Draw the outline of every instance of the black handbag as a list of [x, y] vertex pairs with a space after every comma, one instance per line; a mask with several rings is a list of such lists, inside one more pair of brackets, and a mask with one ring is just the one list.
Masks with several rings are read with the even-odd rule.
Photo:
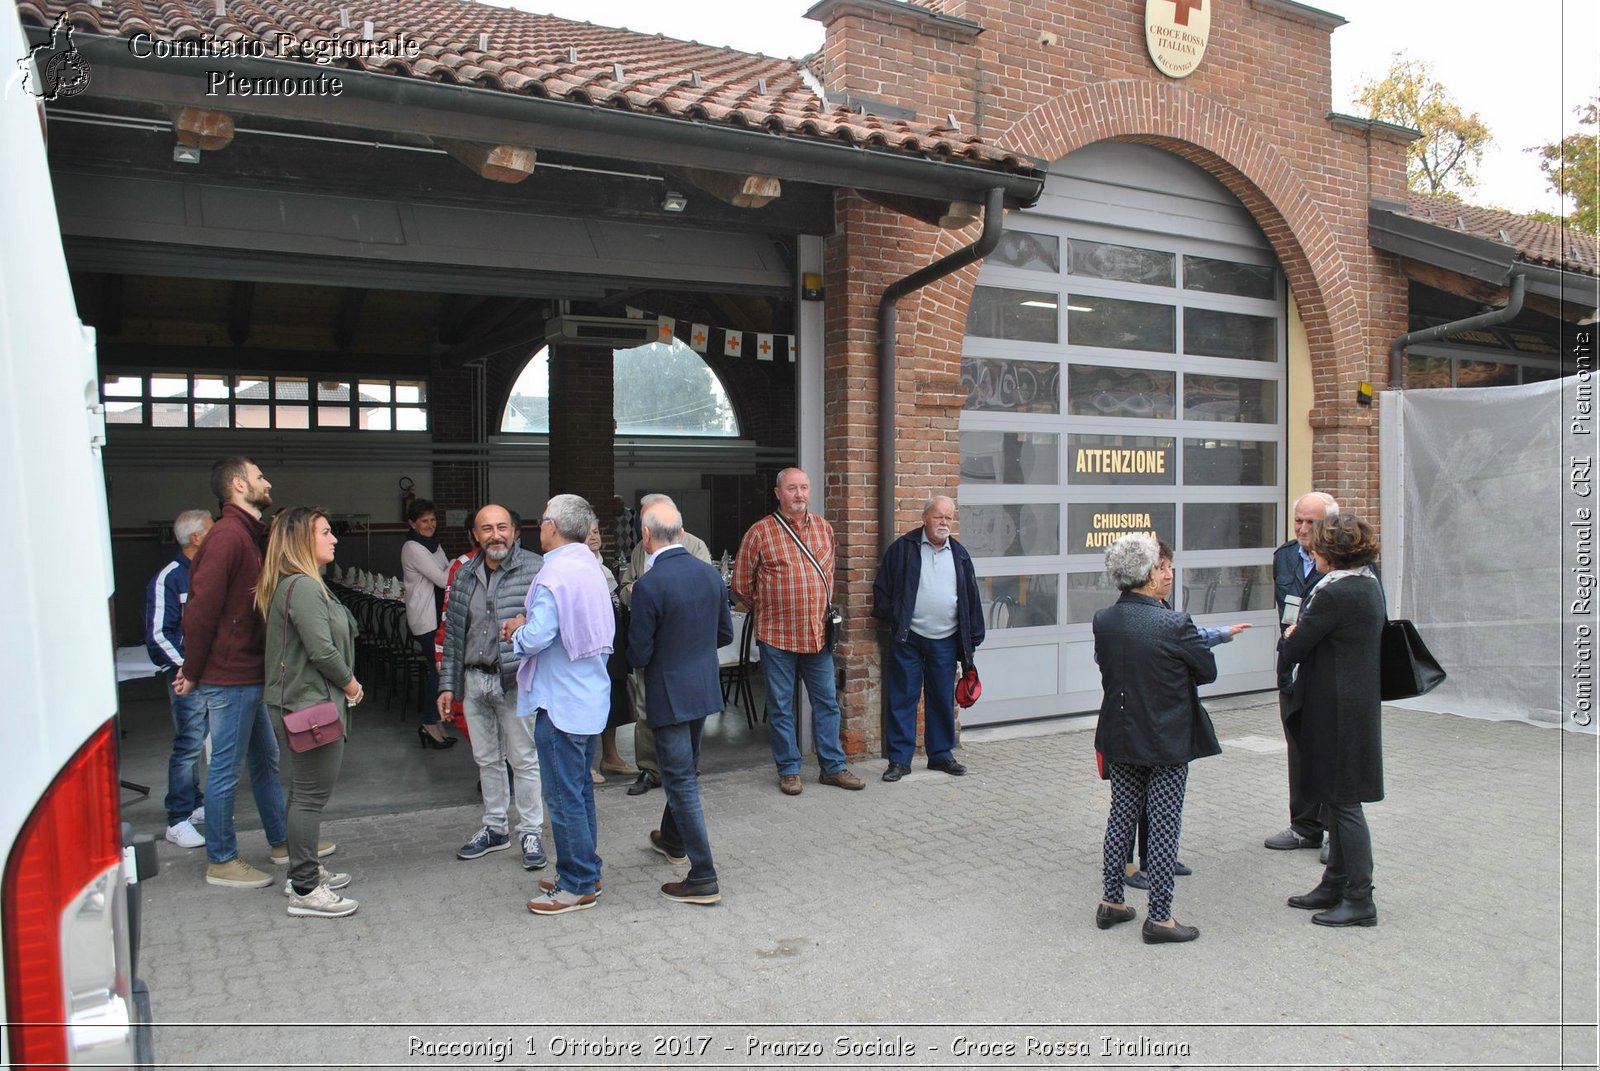
[[1380, 693], [1382, 701], [1391, 701], [1415, 697], [1429, 692], [1446, 679], [1446, 674], [1429, 650], [1410, 619], [1387, 620], [1383, 628], [1380, 653]]

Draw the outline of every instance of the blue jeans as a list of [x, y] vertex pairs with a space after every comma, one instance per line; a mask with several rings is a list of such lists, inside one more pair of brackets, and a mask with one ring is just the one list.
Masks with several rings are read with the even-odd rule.
[[541, 709], [535, 712], [534, 738], [538, 754], [545, 805], [550, 821], [556, 856], [557, 885], [563, 890], [580, 895], [594, 892], [601, 873], [601, 860], [597, 852], [597, 826], [593, 784], [591, 771], [598, 735], [570, 734], [556, 727], [548, 714]]
[[212, 748], [207, 787], [207, 810], [205, 828], [207, 858], [210, 863], [226, 863], [239, 854], [234, 829], [234, 802], [239, 779], [247, 760], [252, 791], [269, 845], [286, 844], [287, 838], [284, 798], [278, 772], [278, 748], [263, 700], [263, 684], [229, 686], [200, 684], [195, 692], [205, 704], [211, 730]]
[[908, 630], [906, 641], [891, 641], [888, 663], [888, 714], [885, 730], [887, 758], [891, 762], [909, 765], [913, 757], [916, 743], [916, 719], [919, 696], [924, 699], [924, 740], [927, 759], [931, 762], [950, 761], [955, 740], [954, 692], [956, 672], [958, 633], [942, 639], [930, 639]]
[[782, 650], [758, 641], [762, 671], [765, 683], [771, 750], [780, 775], [794, 775], [800, 773], [802, 758], [797, 732], [794, 706], [796, 673], [803, 680], [812, 707], [814, 736], [818, 760], [823, 773], [833, 773], [843, 769], [846, 763], [839, 736], [840, 712], [836, 699], [834, 661], [831, 651], [803, 654]]
[[208, 722], [206, 703], [196, 691], [184, 696], [176, 695], [168, 678], [167, 687], [174, 727], [174, 736], [168, 770], [168, 789], [164, 802], [169, 827], [187, 819], [203, 803], [203, 795], [199, 787], [200, 763]]
[[656, 727], [654, 733], [666, 799], [660, 825], [661, 839], [666, 848], [688, 855], [690, 866], [686, 881], [690, 885], [717, 889], [717, 881], [700, 797], [697, 771], [704, 718], [688, 722]]

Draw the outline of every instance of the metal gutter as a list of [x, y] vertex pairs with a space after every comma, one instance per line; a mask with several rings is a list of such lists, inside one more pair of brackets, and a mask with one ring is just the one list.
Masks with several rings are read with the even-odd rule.
[[1521, 312], [1526, 286], [1526, 277], [1520, 266], [1511, 270], [1509, 300], [1505, 306], [1479, 315], [1405, 334], [1395, 339], [1390, 348], [1388, 390], [1404, 390], [1404, 351], [1409, 346], [1434, 340], [1465, 330], [1495, 325], [1515, 318]]
[[881, 549], [886, 549], [897, 534], [894, 526], [896, 455], [895, 424], [896, 302], [904, 296], [987, 256], [998, 244], [1002, 231], [1005, 189], [995, 185], [986, 195], [982, 232], [975, 242], [892, 283], [881, 296], [878, 309], [879, 467], [879, 529]]
[[1369, 244], [1373, 247], [1470, 278], [1500, 286], [1504, 286], [1517, 260], [1514, 246], [1468, 234], [1400, 212], [1374, 206], [1369, 208]]
[[[530, 143], [536, 147], [668, 166], [687, 166], [741, 172], [765, 170], [796, 181], [931, 198], [974, 200], [989, 189], [1001, 188], [1010, 207], [1031, 207], [1042, 193], [1046, 163], [1029, 158], [1028, 172], [1007, 172], [946, 159], [920, 157], [896, 150], [852, 145], [828, 138], [775, 134], [765, 128], [745, 128], [360, 70], [254, 57], [220, 59], [133, 57], [126, 39], [77, 32], [73, 41], [94, 69], [88, 95], [225, 110], [335, 126], [395, 130], [468, 140]], [[339, 97], [208, 96], [204, 77], [207, 69], [225, 68], [243, 78], [339, 78], [343, 88]], [[43, 39], [45, 31], [29, 26], [30, 39]]]

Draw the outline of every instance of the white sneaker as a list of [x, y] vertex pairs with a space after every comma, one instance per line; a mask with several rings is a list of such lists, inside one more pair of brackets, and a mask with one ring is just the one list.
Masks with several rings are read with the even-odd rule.
[[357, 901], [343, 897], [320, 883], [315, 889], [305, 895], [291, 894], [286, 913], [292, 917], [312, 917], [335, 918], [345, 917], [354, 913], [359, 906]]
[[190, 849], [202, 846], [206, 843], [204, 835], [196, 830], [191, 820], [185, 819], [167, 827], [165, 837], [167, 841], [185, 849]]
[[[350, 874], [332, 872], [319, 864], [318, 883], [332, 890], [339, 890], [348, 886], [352, 880]], [[292, 880], [286, 879], [283, 888], [283, 893], [287, 898], [294, 895]]]
[[189, 817], [189, 821], [195, 825], [203, 825], [205, 821], [205, 809], [203, 804], [194, 810]]

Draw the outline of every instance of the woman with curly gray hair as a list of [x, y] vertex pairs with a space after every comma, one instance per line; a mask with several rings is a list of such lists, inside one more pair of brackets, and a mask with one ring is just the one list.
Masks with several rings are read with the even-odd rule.
[[1096, 911], [1096, 925], [1103, 929], [1134, 919], [1137, 911], [1124, 903], [1125, 868], [1141, 812], [1148, 816], [1147, 868], [1150, 907], [1141, 933], [1146, 944], [1196, 940], [1199, 928], [1176, 923], [1171, 916], [1173, 874], [1189, 761], [1221, 752], [1209, 717], [1198, 699], [1197, 687], [1217, 678], [1215, 660], [1189, 615], [1168, 609], [1165, 601], [1171, 590], [1173, 571], [1171, 550], [1147, 534], [1130, 534], [1116, 541], [1106, 552], [1106, 570], [1122, 594], [1117, 602], [1093, 615], [1094, 653], [1102, 675], [1103, 698], [1094, 745], [1104, 760], [1112, 794], [1103, 850], [1103, 897]]

